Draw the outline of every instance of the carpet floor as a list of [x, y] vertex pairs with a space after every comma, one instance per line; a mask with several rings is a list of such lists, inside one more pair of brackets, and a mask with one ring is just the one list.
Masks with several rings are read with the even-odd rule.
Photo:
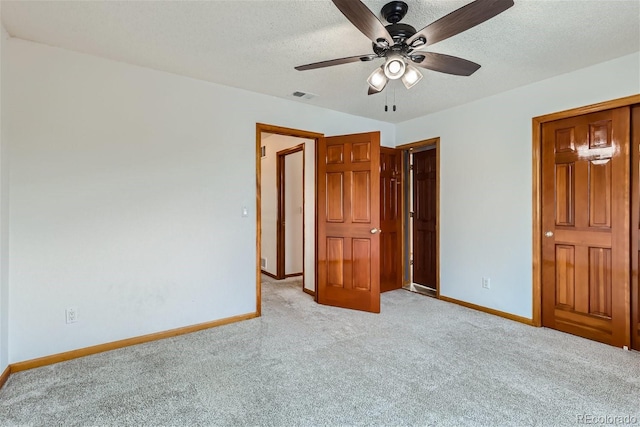
[[561, 426], [622, 424], [621, 419], [640, 425], [640, 355], [548, 329], [532, 327], [402, 290], [382, 294], [382, 313], [378, 315], [317, 305], [301, 288], [299, 281], [267, 282], [263, 286], [263, 317], [186, 335], [125, 348], [13, 374], [0, 392], [0, 425], [11, 426], [331, 426], [362, 425], [397, 426]]

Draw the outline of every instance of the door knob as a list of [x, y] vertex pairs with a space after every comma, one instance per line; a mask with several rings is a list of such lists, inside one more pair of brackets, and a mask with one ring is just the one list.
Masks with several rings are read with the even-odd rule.
[[382, 231], [381, 229], [373, 228], [370, 230], [371, 234], [381, 233]]
[[551, 237], [555, 234], [551, 231], [547, 231], [546, 233], [545, 231], [545, 236], [547, 237]]

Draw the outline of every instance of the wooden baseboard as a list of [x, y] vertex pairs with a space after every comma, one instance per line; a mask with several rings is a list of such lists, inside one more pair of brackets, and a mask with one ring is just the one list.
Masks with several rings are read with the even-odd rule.
[[267, 276], [276, 280], [280, 280], [277, 276], [264, 270], [261, 270], [261, 274], [263, 274]]
[[284, 275], [284, 277], [280, 277], [280, 279], [278, 276], [268, 272], [264, 270], [261, 270], [261, 274], [263, 274], [275, 280], [283, 280], [289, 278], [303, 276], [304, 272], [297, 273], [293, 273]]
[[303, 287], [303, 292], [304, 292], [310, 295], [315, 297], [315, 292]]
[[7, 381], [11, 373], [11, 366], [7, 366], [3, 373], [0, 376], [0, 389], [2, 388]]
[[256, 313], [249, 313], [204, 323], [189, 326], [155, 333], [121, 340], [65, 352], [11, 364], [8, 369], [10, 373], [12, 373], [49, 365], [90, 355], [134, 345], [186, 334], [211, 328], [254, 318], [260, 316]]
[[441, 295], [439, 295], [437, 299], [459, 305], [476, 310], [508, 319], [525, 324], [531, 326], [535, 326], [532, 319], [530, 319], [501, 311], [481, 306]]

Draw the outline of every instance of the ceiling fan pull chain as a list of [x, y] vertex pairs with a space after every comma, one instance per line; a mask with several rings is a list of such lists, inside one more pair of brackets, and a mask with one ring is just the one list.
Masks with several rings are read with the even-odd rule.
[[395, 99], [396, 89], [394, 86], [393, 95], [393, 110], [395, 113], [396, 109], [396, 103]]

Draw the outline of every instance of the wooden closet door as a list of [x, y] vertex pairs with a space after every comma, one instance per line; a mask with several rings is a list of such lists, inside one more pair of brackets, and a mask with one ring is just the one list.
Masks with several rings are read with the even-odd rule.
[[542, 126], [542, 289], [542, 322], [545, 326], [617, 346], [630, 345], [630, 307], [629, 303], [630, 259], [629, 234], [630, 162], [630, 107], [625, 107], [547, 123]]

